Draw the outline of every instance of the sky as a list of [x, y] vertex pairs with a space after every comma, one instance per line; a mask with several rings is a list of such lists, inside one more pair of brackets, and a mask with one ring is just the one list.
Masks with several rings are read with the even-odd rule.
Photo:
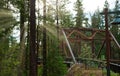
[[[105, 0], [83, 0], [83, 8], [85, 8], [85, 12], [94, 12], [94, 10], [98, 9], [96, 8], [100, 8], [100, 10], [102, 10], [104, 6]], [[109, 4], [110, 8], [113, 8], [113, 4], [115, 3], [115, 0], [107, 0]]]
[[[84, 12], [87, 13], [93, 13], [98, 7], [101, 11], [103, 9], [104, 5], [104, 4], [106, 0], [82, 0]], [[70, 2], [69, 7], [70, 7], [69, 10], [73, 11], [74, 2], [77, 0], [70, 0], [71, 4]], [[115, 6], [112, 5], [114, 4], [116, 0], [107, 0], [111, 9]]]

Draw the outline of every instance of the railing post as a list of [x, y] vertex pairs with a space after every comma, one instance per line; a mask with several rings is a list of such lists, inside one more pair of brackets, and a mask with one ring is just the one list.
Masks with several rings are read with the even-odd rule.
[[110, 40], [108, 26], [108, 8], [106, 8], [104, 9], [105, 17], [105, 25], [106, 29], [105, 27], [106, 39], [106, 55], [107, 65], [106, 69], [107, 67], [107, 76], [110, 76]]

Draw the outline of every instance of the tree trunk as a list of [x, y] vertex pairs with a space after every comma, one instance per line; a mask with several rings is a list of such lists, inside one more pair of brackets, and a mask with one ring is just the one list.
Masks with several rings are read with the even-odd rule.
[[35, 1], [37, 0], [30, 0], [30, 69], [29, 76], [37, 76], [37, 58], [36, 45], [36, 22], [35, 9]]
[[25, 9], [24, 0], [22, 4], [21, 3], [20, 16], [20, 64], [18, 70], [19, 68], [18, 75], [18, 76], [22, 76], [25, 69], [25, 24], [24, 26], [25, 18]]
[[[47, 53], [46, 40], [46, 29], [44, 26], [43, 31], [43, 71], [42, 76], [47, 76], [47, 66], [46, 65]], [[44, 3], [43, 10], [43, 25], [45, 26], [46, 24], [46, 0], [43, 0], [43, 5]]]

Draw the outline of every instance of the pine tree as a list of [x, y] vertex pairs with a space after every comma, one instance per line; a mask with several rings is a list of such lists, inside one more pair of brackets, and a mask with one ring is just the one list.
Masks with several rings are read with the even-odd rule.
[[64, 76], [66, 73], [67, 69], [65, 64], [63, 63], [64, 61], [59, 52], [58, 53], [58, 48], [55, 42], [54, 44], [53, 42], [52, 46], [48, 46], [50, 47], [49, 50], [47, 58], [47, 73], [48, 75], [46, 76]]
[[91, 22], [92, 28], [103, 29], [104, 29], [104, 25], [103, 27], [104, 23], [103, 25], [103, 19], [101, 15], [100, 16], [100, 12], [98, 8], [91, 17]]
[[75, 8], [76, 14], [75, 19], [76, 25], [74, 26], [78, 27], [82, 27], [83, 20], [84, 20], [83, 8], [82, 5], [83, 7], [82, 2], [81, 0], [77, 0], [75, 4]]
[[63, 60], [61, 56], [60, 56], [56, 50], [52, 51], [50, 51], [48, 55], [47, 62], [48, 60], [47, 64], [48, 72], [48, 76], [64, 76], [66, 72], [66, 67], [64, 63], [63, 65]]

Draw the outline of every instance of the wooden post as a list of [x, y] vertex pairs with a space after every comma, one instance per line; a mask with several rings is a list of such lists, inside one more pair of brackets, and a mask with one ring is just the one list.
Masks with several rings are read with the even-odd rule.
[[[91, 45], [92, 49], [92, 58], [96, 57], [95, 56], [95, 49], [94, 45], [95, 45], [94, 41], [94, 37], [91, 42], [92, 47]], [[92, 36], [94, 33], [94, 31], [92, 31]]]
[[106, 39], [106, 55], [107, 65], [106, 69], [107, 67], [107, 76], [110, 76], [110, 59], [109, 61], [110, 57], [110, 40], [109, 36], [108, 23], [108, 8], [106, 8], [104, 9], [105, 17], [105, 25], [106, 29], [105, 27]]

